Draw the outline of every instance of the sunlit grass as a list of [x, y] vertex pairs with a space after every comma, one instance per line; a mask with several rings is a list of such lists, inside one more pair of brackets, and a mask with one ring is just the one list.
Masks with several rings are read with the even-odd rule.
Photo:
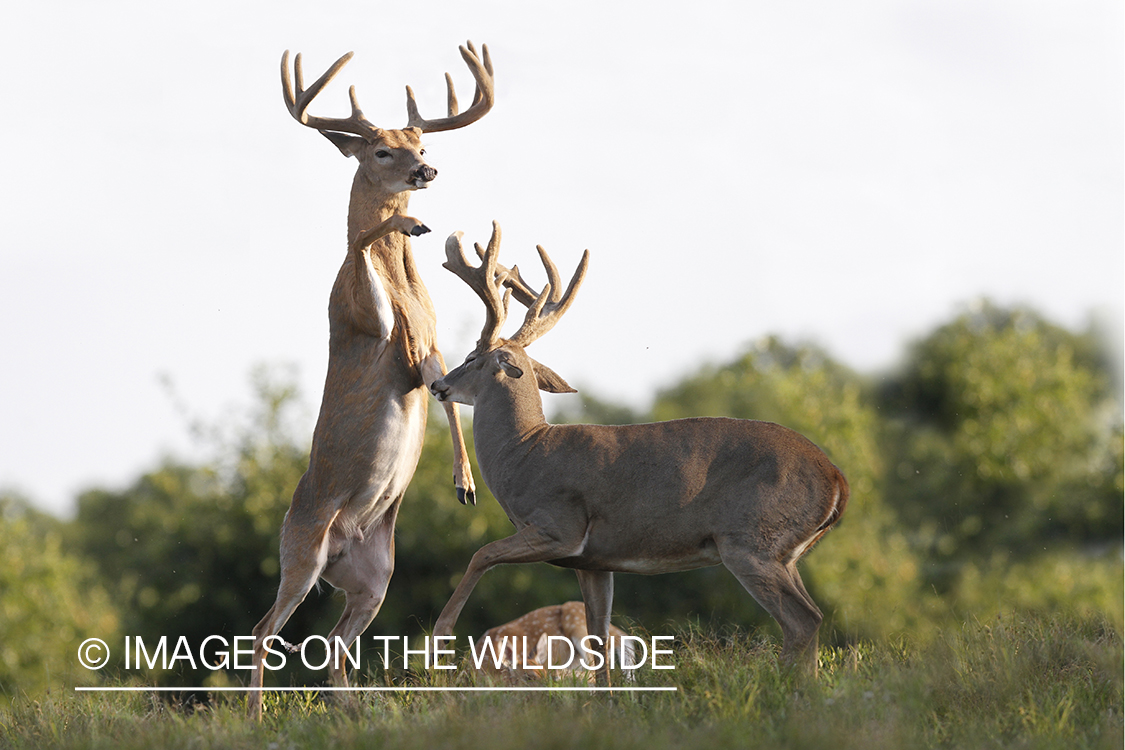
[[[180, 748], [420, 747], [431, 748], [634, 748], [648, 750], [671, 747], [856, 748], [961, 747], [1118, 748], [1122, 746], [1122, 638], [1112, 623], [1096, 618], [1077, 620], [1028, 616], [970, 622], [921, 647], [904, 640], [820, 649], [820, 673], [814, 681], [778, 666], [775, 643], [767, 639], [686, 631], [676, 638], [674, 671], [640, 671], [636, 685], [677, 685], [677, 693], [405, 693], [349, 695], [325, 700], [315, 694], [267, 693], [265, 719], [259, 724], [245, 719], [241, 697], [225, 693], [206, 706], [186, 709], [147, 694], [75, 694], [58, 690], [38, 700], [18, 699], [0, 711], [0, 747]], [[417, 684], [437, 684], [427, 675], [416, 675]]]

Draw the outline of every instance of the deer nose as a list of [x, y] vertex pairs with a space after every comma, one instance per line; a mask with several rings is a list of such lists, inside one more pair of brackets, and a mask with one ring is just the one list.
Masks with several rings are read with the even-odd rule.
[[445, 401], [448, 395], [448, 386], [440, 379], [433, 382], [430, 386], [431, 393], [440, 401]]
[[414, 171], [411, 176], [412, 181], [419, 180], [423, 182], [428, 182], [433, 180], [437, 175], [437, 170], [427, 165], [423, 165]]

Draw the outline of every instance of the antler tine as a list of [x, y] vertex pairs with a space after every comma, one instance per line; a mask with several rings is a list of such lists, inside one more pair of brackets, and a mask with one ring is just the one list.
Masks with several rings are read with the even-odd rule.
[[[482, 58], [483, 65], [490, 77], [493, 76], [493, 68], [487, 45], [482, 45], [483, 60]], [[481, 100], [481, 93], [479, 88], [475, 88], [473, 102], [474, 105]], [[471, 40], [467, 40], [466, 46], [471, 54], [476, 55], [476, 50]]]
[[487, 351], [499, 338], [499, 333], [506, 319], [511, 292], [506, 288], [502, 299], [499, 293], [507, 277], [507, 270], [499, 266], [497, 261], [500, 239], [500, 227], [494, 220], [492, 234], [485, 252], [476, 246], [482, 261], [481, 266], [473, 267], [468, 264], [461, 243], [462, 232], [454, 232], [446, 241], [446, 262], [442, 265], [463, 280], [484, 302], [486, 309], [486, 321], [476, 347], [477, 352]]
[[470, 70], [476, 82], [476, 86], [472, 105], [464, 113], [458, 113], [456, 97], [451, 77], [446, 73], [448, 117], [432, 120], [423, 119], [418, 110], [414, 94], [410, 86], [406, 86], [408, 118], [407, 127], [416, 127], [427, 133], [457, 129], [468, 125], [480, 119], [492, 108], [494, 101], [494, 78], [491, 60], [486, 45], [482, 45], [482, 58], [478, 56], [472, 44], [469, 40], [466, 46], [459, 47], [460, 53]]
[[561, 291], [560, 279], [557, 268], [545, 250], [541, 245], [537, 245], [536, 249], [545, 268], [548, 278], [548, 286], [551, 293], [548, 301], [555, 303], [559, 302]]
[[582, 258], [565, 292], [560, 295], [558, 291], [560, 285], [557, 269], [542, 246], [536, 246], [547, 273], [549, 280], [533, 304], [529, 308], [522, 326], [510, 340], [514, 343], [526, 347], [552, 329], [573, 302], [574, 296], [584, 279], [588, 266], [589, 250], [584, 251]]
[[456, 116], [459, 111], [458, 103], [452, 79], [449, 73], [445, 73], [445, 78], [447, 90], [447, 110], [450, 117]]
[[[496, 267], [498, 276], [504, 276], [503, 283], [518, 301], [526, 307], [531, 307], [539, 296], [522, 277], [517, 265], [507, 268], [497, 262]], [[474, 243], [478, 257], [483, 260], [485, 256], [485, 252], [478, 243]]]
[[517, 301], [527, 307], [533, 306], [538, 296], [523, 278], [517, 266], [513, 265], [508, 271], [508, 275], [504, 282], [506, 287], [512, 292]]
[[291, 115], [301, 124], [322, 131], [343, 132], [368, 137], [379, 129], [365, 118], [356, 98], [354, 86], [350, 87], [349, 92], [352, 114], [347, 118], [328, 118], [309, 116], [307, 110], [310, 103], [336, 75], [353, 56], [353, 52], [349, 52], [342, 56], [306, 90], [304, 87], [301, 54], [295, 55], [294, 64], [295, 90], [290, 79], [288, 60], [289, 52], [287, 49], [283, 54], [281, 62], [281, 72], [284, 101]]

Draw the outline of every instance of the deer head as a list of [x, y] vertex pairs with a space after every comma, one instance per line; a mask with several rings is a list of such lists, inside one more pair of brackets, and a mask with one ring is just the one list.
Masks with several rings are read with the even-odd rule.
[[438, 172], [425, 162], [421, 134], [461, 128], [479, 120], [492, 108], [494, 100], [493, 69], [487, 46], [482, 44], [482, 54], [479, 58], [472, 42], [458, 48], [476, 82], [473, 102], [467, 111], [460, 113], [451, 77], [446, 73], [448, 117], [428, 120], [420, 116], [411, 87], [406, 86], [408, 121], [404, 129], [382, 129], [367, 120], [358, 104], [354, 85], [350, 89], [351, 115], [346, 118], [328, 118], [308, 115], [310, 103], [352, 57], [351, 51], [341, 57], [306, 90], [304, 86], [301, 55], [297, 54], [294, 60], [295, 89], [290, 76], [288, 50], [280, 60], [284, 100], [291, 115], [301, 124], [316, 129], [333, 143], [346, 156], [355, 157], [359, 163], [357, 181], [361, 179], [383, 192], [392, 194], [426, 188]]
[[564, 293], [557, 268], [541, 245], [537, 248], [549, 281], [530, 303], [523, 324], [510, 339], [501, 338], [499, 334], [506, 319], [510, 297], [514, 290], [518, 299], [527, 296], [527, 286], [516, 267], [509, 269], [499, 265], [497, 258], [500, 240], [500, 228], [494, 221], [492, 235], [486, 249], [474, 245], [482, 264], [473, 268], [466, 260], [461, 243], [462, 232], [455, 232], [446, 242], [447, 262], [442, 265], [468, 284], [486, 305], [486, 322], [475, 348], [461, 365], [431, 385], [431, 390], [439, 400], [474, 405], [486, 392], [498, 389], [511, 394], [520, 393], [537, 401], [536, 389], [554, 393], [576, 392], [559, 375], [527, 355], [525, 348], [553, 328], [572, 303], [574, 296], [584, 279], [588, 265], [588, 250], [583, 256]]

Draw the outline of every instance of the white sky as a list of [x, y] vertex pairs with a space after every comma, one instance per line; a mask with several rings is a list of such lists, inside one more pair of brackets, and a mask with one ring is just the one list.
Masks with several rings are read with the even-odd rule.
[[125, 484], [168, 454], [190, 455], [188, 431], [158, 379], [166, 373], [191, 410], [214, 419], [249, 402], [248, 373], [256, 363], [297, 363], [304, 395], [315, 414], [327, 359], [327, 296], [345, 249], [345, 216], [353, 165], [317, 134], [293, 123], [280, 101], [279, 61], [282, 50], [302, 51], [310, 81], [346, 50], [357, 55], [313, 106], [321, 115], [345, 115], [347, 85], [354, 82], [368, 119], [387, 128], [405, 124], [404, 84], [414, 86], [424, 115], [443, 115], [443, 71], [451, 72], [466, 103], [472, 81], [455, 48], [467, 38], [488, 43], [496, 66], [498, 102], [486, 119], [466, 129], [427, 137], [428, 160], [441, 173], [430, 189], [411, 198], [411, 211], [435, 231], [413, 242], [416, 258], [439, 310], [439, 343], [451, 365], [460, 362], [483, 323], [479, 300], [441, 266], [444, 238], [455, 229], [483, 243], [495, 218], [505, 230], [501, 258], [541, 282], [533, 246], [543, 244], [568, 275], [585, 247], [592, 255], [588, 279], [567, 318], [531, 351], [581, 389], [637, 406], [705, 361], [722, 361], [765, 333], [815, 341], [861, 372], [886, 369], [915, 338], [983, 294], [1003, 303], [1028, 302], [1063, 324], [1081, 328], [1097, 310], [1121, 330], [1125, 276], [1123, 232], [1123, 11], [1121, 2], [996, 0], [745, 2], [347, 2], [44, 2], [7, 4], [0, 15], [6, 113], [0, 120], [0, 484], [64, 513], [83, 486]]

